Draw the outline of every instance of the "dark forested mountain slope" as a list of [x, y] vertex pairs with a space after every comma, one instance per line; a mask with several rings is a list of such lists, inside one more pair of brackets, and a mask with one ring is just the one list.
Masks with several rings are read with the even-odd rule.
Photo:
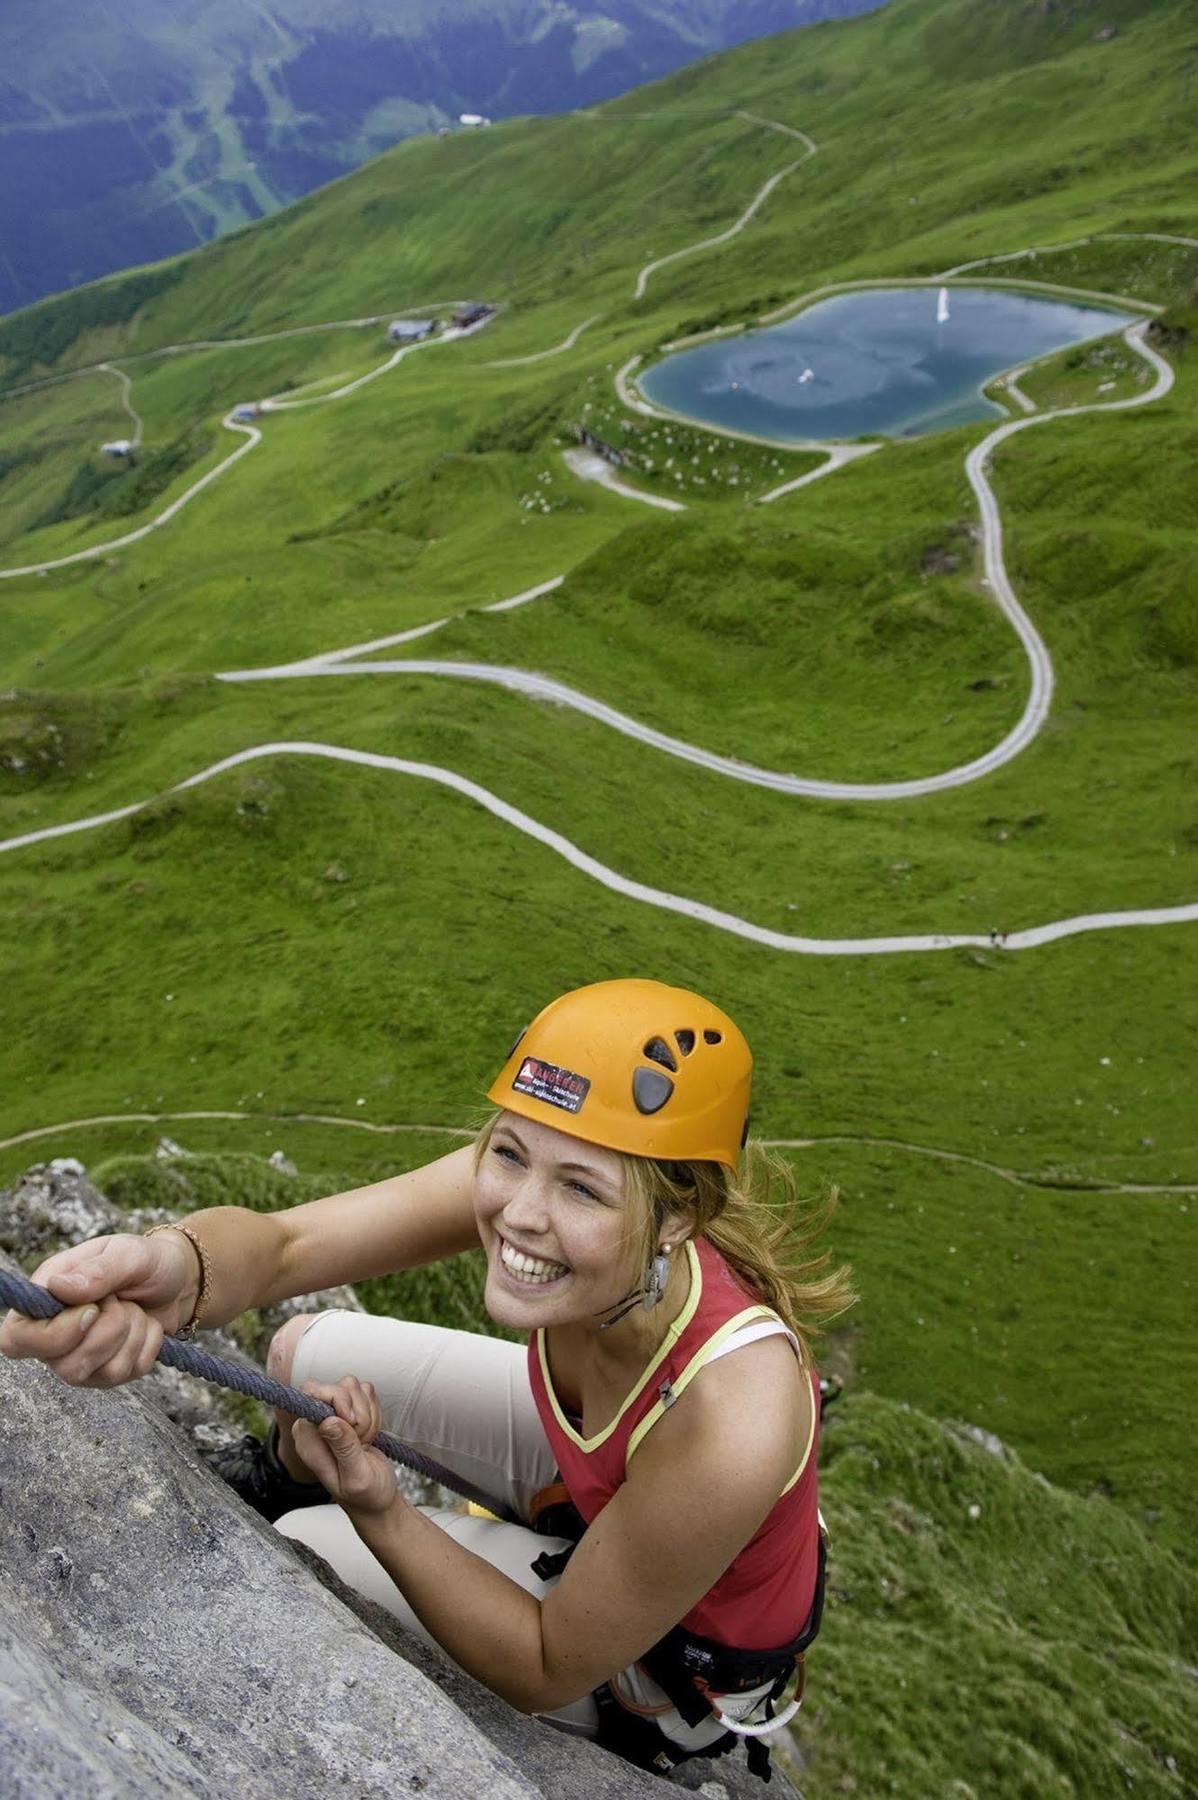
[[561, 0], [342, 0], [333, 8], [313, 0], [273, 0], [269, 6], [247, 6], [236, 0], [133, 0], [121, 7], [103, 0], [9, 0], [0, 23], [0, 313], [107, 272], [185, 249], [293, 200], [408, 135], [456, 124], [461, 112], [497, 117], [562, 111], [606, 98], [703, 55], [759, 35], [868, 9], [879, 0], [601, 0], [601, 4], [563, 4]]

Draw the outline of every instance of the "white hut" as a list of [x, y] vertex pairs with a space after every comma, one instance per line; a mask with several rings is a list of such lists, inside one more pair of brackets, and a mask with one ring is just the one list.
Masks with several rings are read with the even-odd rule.
[[459, 124], [464, 127], [471, 128], [480, 128], [489, 126], [492, 122], [488, 117], [474, 113], [464, 113], [459, 116]]
[[114, 459], [127, 459], [132, 457], [136, 448], [131, 440], [123, 439], [109, 442], [101, 445], [101, 454]]
[[435, 328], [435, 322], [430, 320], [418, 320], [398, 319], [391, 322], [388, 329], [389, 340], [394, 343], [411, 342], [418, 342], [430, 336]]
[[235, 422], [248, 423], [260, 416], [261, 408], [258, 403], [241, 403], [233, 408], [232, 416]]

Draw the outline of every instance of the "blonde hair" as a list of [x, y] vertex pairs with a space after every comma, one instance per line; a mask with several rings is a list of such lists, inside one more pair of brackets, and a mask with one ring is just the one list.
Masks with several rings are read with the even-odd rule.
[[783, 1157], [752, 1141], [747, 1144], [735, 1173], [715, 1162], [662, 1163], [621, 1153], [626, 1195], [639, 1215], [644, 1268], [657, 1249], [662, 1222], [672, 1212], [693, 1218], [692, 1236], [706, 1238], [736, 1273], [795, 1333], [805, 1362], [810, 1363], [812, 1346], [828, 1322], [856, 1303], [847, 1264], [827, 1272], [830, 1252], [814, 1253], [814, 1247], [825, 1232], [838, 1203], [838, 1190], [831, 1188], [811, 1207], [801, 1199], [795, 1171]]
[[[814, 1254], [814, 1247], [825, 1232], [839, 1200], [834, 1186], [813, 1206], [802, 1201], [794, 1169], [784, 1157], [750, 1140], [735, 1173], [715, 1161], [666, 1163], [617, 1151], [629, 1210], [628, 1244], [637, 1248], [637, 1268], [646, 1271], [658, 1247], [663, 1222], [674, 1213], [694, 1221], [689, 1235], [705, 1237], [736, 1273], [796, 1335], [804, 1361], [810, 1364], [812, 1348], [829, 1321], [849, 1309], [856, 1301], [847, 1264], [828, 1271], [829, 1251]], [[475, 1166], [481, 1160], [499, 1116], [496, 1112], [486, 1121], [475, 1141]]]

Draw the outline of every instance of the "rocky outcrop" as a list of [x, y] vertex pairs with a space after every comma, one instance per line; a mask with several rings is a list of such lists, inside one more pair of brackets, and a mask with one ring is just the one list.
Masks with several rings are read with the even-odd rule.
[[[116, 1231], [141, 1232], [182, 1215], [159, 1205], [122, 1210], [93, 1184], [81, 1163], [67, 1157], [27, 1169], [10, 1190], [0, 1194], [0, 1251], [9, 1252], [24, 1271], [30, 1274], [45, 1258], [67, 1246]], [[236, 1440], [248, 1426], [265, 1431], [268, 1417], [256, 1403], [174, 1369], [158, 1364], [138, 1389], [187, 1434], [198, 1450], [209, 1454]], [[227, 1328], [199, 1333], [198, 1343], [210, 1353], [237, 1363], [263, 1365], [272, 1334], [294, 1313], [332, 1308], [363, 1310], [352, 1288], [343, 1287], [297, 1297], [245, 1316]], [[182, 1154], [164, 1138], [159, 1154]]]
[[[0, 1444], [0, 1790], [10, 1800], [76, 1800], [79, 1795], [161, 1800], [163, 1796], [305, 1800], [342, 1792], [356, 1800], [413, 1793], [449, 1800], [630, 1800], [662, 1791], [660, 1780], [514, 1710], [411, 1637], [385, 1612], [344, 1587], [319, 1558], [272, 1530], [211, 1473], [169, 1413], [175, 1400], [151, 1378], [115, 1391], [68, 1388], [39, 1363], [0, 1360], [5, 1429]], [[37, 1242], [18, 1259], [28, 1272], [55, 1244], [54, 1225], [70, 1218], [82, 1237], [129, 1225], [74, 1167], [36, 1169], [0, 1201], [0, 1232], [11, 1245], [23, 1222]], [[736, 1756], [687, 1764], [673, 1779], [723, 1800], [764, 1792]], [[770, 1793], [793, 1793], [777, 1775]]]

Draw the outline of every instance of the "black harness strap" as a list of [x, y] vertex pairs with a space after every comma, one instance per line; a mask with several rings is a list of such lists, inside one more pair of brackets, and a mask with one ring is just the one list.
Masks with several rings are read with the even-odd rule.
[[826, 1540], [820, 1532], [816, 1586], [811, 1611], [802, 1631], [790, 1643], [771, 1650], [739, 1650], [702, 1637], [678, 1625], [638, 1660], [663, 1690], [689, 1725], [695, 1726], [711, 1715], [712, 1709], [708, 1695], [746, 1692], [768, 1682], [772, 1684], [768, 1700], [776, 1699], [784, 1690], [802, 1656], [817, 1634], [822, 1620], [826, 1574]]
[[[765, 1701], [767, 1718], [798, 1667], [802, 1679], [805, 1652], [819, 1631], [824, 1606], [827, 1552], [825, 1534], [820, 1529], [817, 1576], [811, 1611], [801, 1633], [788, 1644], [771, 1650], [738, 1650], [676, 1626], [639, 1659], [641, 1665], [667, 1696], [685, 1722], [693, 1728], [713, 1717], [712, 1696], [745, 1692], [771, 1682]], [[734, 1750], [741, 1735], [730, 1730], [702, 1749], [688, 1750], [673, 1742], [655, 1722], [627, 1710], [606, 1683], [594, 1693], [599, 1716], [598, 1743], [639, 1767], [662, 1774], [695, 1756], [714, 1757]], [[533, 1529], [539, 1533], [573, 1539], [560, 1551], [542, 1553], [530, 1566], [543, 1582], [562, 1574], [586, 1529], [586, 1523], [568, 1500], [544, 1508], [534, 1515]], [[749, 1771], [767, 1783], [771, 1777], [769, 1745], [760, 1737], [745, 1737]]]

